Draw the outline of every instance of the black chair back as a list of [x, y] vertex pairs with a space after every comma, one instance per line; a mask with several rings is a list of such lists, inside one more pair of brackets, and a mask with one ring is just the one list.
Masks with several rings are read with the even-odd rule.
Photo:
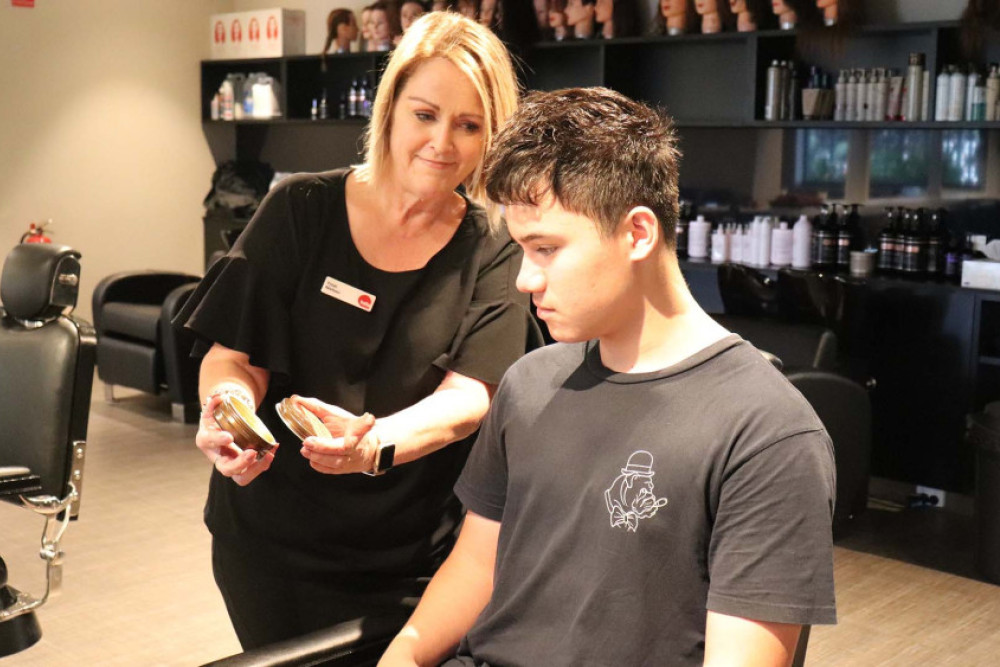
[[[22, 466], [41, 478], [41, 493], [61, 498], [67, 495], [74, 471], [74, 461], [81, 465], [83, 452], [75, 452], [74, 443], [85, 445], [94, 368], [96, 338], [89, 324], [68, 314], [76, 302], [80, 272], [79, 253], [67, 247], [44, 244], [26, 244], [15, 247], [5, 260], [0, 285], [0, 370], [0, 466]], [[82, 478], [75, 482], [77, 494], [81, 492]], [[78, 500], [71, 509], [73, 516], [78, 512]]]
[[719, 290], [725, 314], [752, 317], [764, 316], [769, 317], [777, 316], [779, 311], [778, 295], [774, 281], [764, 274], [741, 264], [723, 263], [717, 268], [717, 278]]

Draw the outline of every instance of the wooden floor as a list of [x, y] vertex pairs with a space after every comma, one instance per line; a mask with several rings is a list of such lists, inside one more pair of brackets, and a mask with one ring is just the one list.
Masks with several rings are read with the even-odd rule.
[[[208, 535], [200, 519], [210, 466], [193, 445], [194, 428], [169, 421], [169, 407], [161, 400], [132, 393], [113, 406], [96, 399], [92, 411], [81, 517], [67, 532], [63, 595], [50, 601], [38, 614], [44, 634], [40, 642], [25, 652], [0, 660], [1, 667], [147, 666], [196, 666], [240, 650], [211, 577]], [[889, 512], [872, 509], [834, 550], [839, 625], [813, 628], [806, 663], [811, 666], [940, 665], [1000, 665], [1000, 587], [976, 579], [972, 559], [972, 524], [969, 517], [938, 509]], [[0, 549], [7, 561], [12, 585], [38, 592], [44, 584], [43, 564], [37, 555], [42, 518], [0, 502]]]

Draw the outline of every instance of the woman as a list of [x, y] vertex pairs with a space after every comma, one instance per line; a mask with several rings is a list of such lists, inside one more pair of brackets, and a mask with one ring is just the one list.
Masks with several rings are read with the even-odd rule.
[[[490, 31], [452, 12], [437, 12], [418, 19], [395, 50], [381, 80], [366, 141], [366, 162], [359, 167], [290, 177], [274, 187], [227, 257], [215, 263], [179, 317], [211, 347], [201, 365], [200, 390], [206, 404], [195, 443], [214, 464], [205, 519], [213, 537], [213, 569], [242, 646], [252, 648], [413, 601], [452, 545], [461, 510], [450, 490], [464, 462], [470, 437], [488, 409], [490, 395], [508, 365], [523, 352], [531, 327], [526, 300], [515, 291], [520, 252], [496, 223], [495, 207], [483, 208], [482, 159], [499, 125], [517, 106], [517, 90], [508, 53]], [[242, 452], [210, 416], [225, 395], [255, 407], [280, 444], [275, 453]], [[317, 398], [304, 401], [340, 439], [307, 438], [303, 445], [279, 422], [272, 405], [292, 394]], [[388, 444], [395, 443], [395, 467], [381, 476], [367, 476]]]

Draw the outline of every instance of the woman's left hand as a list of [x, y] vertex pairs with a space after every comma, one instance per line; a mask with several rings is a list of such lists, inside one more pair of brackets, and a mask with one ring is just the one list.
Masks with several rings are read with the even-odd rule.
[[372, 471], [374, 466], [376, 443], [372, 430], [376, 419], [368, 412], [359, 417], [343, 418], [343, 436], [331, 438], [310, 437], [305, 439], [301, 451], [302, 455], [309, 460], [312, 468], [324, 474], [348, 474]]
[[327, 403], [315, 398], [292, 395], [292, 401], [313, 413], [326, 427], [335, 438], [340, 438], [344, 436], [349, 422], [358, 418], [358, 416], [340, 407]]

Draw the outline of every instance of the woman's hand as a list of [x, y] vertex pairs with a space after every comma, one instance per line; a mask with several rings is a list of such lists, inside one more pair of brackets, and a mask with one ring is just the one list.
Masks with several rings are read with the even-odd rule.
[[358, 419], [358, 416], [337, 406], [329, 404], [315, 398], [310, 398], [293, 395], [291, 398], [293, 402], [309, 410], [324, 424], [334, 438], [344, 438], [348, 423], [352, 420]]
[[[372, 429], [375, 424], [375, 417], [368, 413], [359, 417], [339, 418], [338, 423], [342, 436], [330, 438], [308, 437], [303, 442], [302, 455], [309, 460], [312, 468], [324, 474], [345, 474], [369, 472], [373, 469], [377, 443]], [[323, 423], [333, 432], [325, 418]]]
[[273, 451], [265, 453], [258, 459], [258, 452], [252, 449], [242, 450], [236, 445], [231, 434], [219, 427], [214, 418], [214, 411], [223, 398], [219, 395], [211, 395], [203, 408], [195, 440], [198, 447], [213, 464], [218, 472], [244, 487], [269, 468], [274, 459]]

